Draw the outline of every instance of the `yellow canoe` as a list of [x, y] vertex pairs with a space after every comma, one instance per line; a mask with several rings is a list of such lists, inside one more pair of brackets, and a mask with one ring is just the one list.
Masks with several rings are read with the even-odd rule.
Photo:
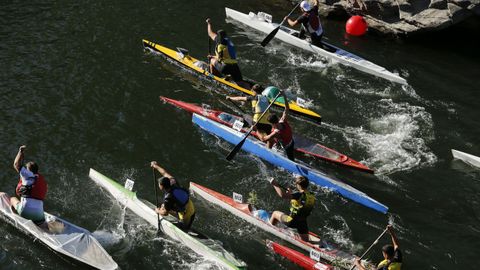
[[[194, 71], [200, 75], [217, 83], [223, 88], [231, 92], [239, 91], [245, 94], [253, 96], [255, 92], [237, 85], [234, 81], [229, 81], [224, 78], [219, 77], [212, 74], [206, 69], [206, 63], [194, 58], [184, 51], [176, 51], [155, 43], [144, 39], [143, 42], [143, 46], [147, 49], [165, 56], [168, 59], [173, 60], [178, 63], [187, 70]], [[294, 101], [289, 101], [290, 111], [297, 115], [302, 116], [308, 119], [314, 120], [319, 123], [321, 122], [321, 116], [317, 113], [301, 106]], [[285, 107], [285, 104], [277, 101], [275, 105], [279, 107]]]

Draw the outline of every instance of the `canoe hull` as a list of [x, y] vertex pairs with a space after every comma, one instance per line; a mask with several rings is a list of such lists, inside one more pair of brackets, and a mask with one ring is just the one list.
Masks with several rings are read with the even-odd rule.
[[165, 218], [161, 218], [159, 223], [157, 215], [154, 210], [138, 199], [135, 192], [129, 191], [117, 182], [92, 169], [90, 169], [89, 175], [91, 179], [104, 188], [121, 204], [128, 208], [145, 220], [156, 229], [160, 228], [164, 233], [174, 240], [183, 244], [191, 249], [198, 254], [217, 263], [226, 269], [246, 269], [245, 263], [238, 261], [228, 252], [220, 247], [215, 247], [222, 250], [217, 251], [210, 248], [203, 244], [200, 240], [189, 233], [185, 233], [172, 223]]
[[[219, 77], [212, 74], [198, 65], [199, 60], [189, 55], [186, 55], [163, 46], [147, 40], [143, 40], [143, 45], [146, 49], [164, 56], [170, 61], [179, 65], [186, 70], [198, 76], [203, 79], [215, 84], [219, 88], [215, 90], [221, 94], [239, 94], [239, 92], [245, 95], [253, 96], [255, 92], [240, 86], [235, 83]], [[317, 113], [306, 108], [302, 107], [292, 100], [289, 104], [290, 109], [293, 114], [309, 120], [313, 120], [316, 124], [321, 122], [321, 116]], [[283, 108], [286, 106], [282, 103], [278, 101], [274, 103], [275, 107]], [[223, 92], [218, 91], [218, 89], [223, 89]]]
[[230, 197], [193, 182], [190, 182], [190, 190], [204, 199], [228, 211], [234, 215], [258, 227], [263, 230], [300, 248], [307, 251], [314, 249], [319, 253], [322, 259], [332, 262], [334, 261], [338, 267], [349, 269], [355, 257], [351, 254], [341, 251], [331, 244], [321, 240], [319, 236], [309, 231], [309, 241], [303, 241], [295, 230], [273, 226], [269, 222], [256, 217], [252, 212], [254, 208], [253, 206], [249, 204], [236, 202]]
[[[370, 173], [374, 172], [373, 170], [359, 162], [354, 160], [351, 158], [332, 149], [312, 141], [297, 134], [294, 134], [295, 150], [303, 155], [309, 156], [350, 168]], [[175, 106], [183, 109], [191, 113], [202, 115], [212, 120], [230, 127], [234, 126], [232, 121], [237, 120], [242, 121], [241, 117], [216, 110], [206, 109], [200, 106], [194, 104], [168, 98], [161, 96], [160, 99]], [[232, 117], [229, 123], [218, 117], [221, 114], [225, 114]], [[244, 128], [241, 132], [247, 132]], [[252, 135], [256, 136], [254, 131]]]
[[333, 270], [334, 268], [330, 265], [319, 262], [316, 261], [307, 256], [302, 253], [284, 246], [272, 241], [268, 240], [266, 242], [267, 247], [276, 253], [285, 258], [298, 265], [306, 270]]
[[[306, 177], [312, 182], [318, 185], [329, 189], [338, 193], [344, 197], [384, 214], [388, 211], [388, 207], [371, 198], [364, 193], [340, 181], [331, 178], [326, 175], [303, 164], [289, 160], [283, 153], [278, 152], [274, 149], [269, 149], [261, 142], [247, 138], [242, 147], [243, 150], [251, 153], [279, 167], [283, 168], [292, 173]], [[192, 121], [203, 129], [226, 140], [236, 146], [243, 138], [244, 134], [199, 115], [193, 113]]]
[[480, 168], [480, 157], [475, 156], [467, 153], [452, 149], [452, 154], [454, 158], [459, 159], [469, 164], [478, 168]]
[[115, 262], [88, 230], [75, 225], [65, 220], [45, 212], [45, 218], [46, 222], [57, 226], [55, 232], [38, 227], [31, 221], [24, 218], [13, 212], [10, 206], [8, 196], [3, 193], [0, 197], [0, 216], [6, 221], [26, 234], [41, 242], [48, 247], [59, 254], [97, 269], [118, 269], [118, 265]]
[[[325, 47], [330, 49], [326, 50], [313, 45], [309, 42], [296, 37], [291, 34], [298, 32], [298, 31], [282, 26], [275, 36], [275, 38], [301, 49], [315, 53], [332, 61], [338, 62], [344, 65], [352, 67], [363, 72], [395, 82], [406, 85], [407, 81], [398, 75], [391, 72], [382, 67], [351, 53], [341, 49], [326, 42], [322, 41]], [[251, 12], [248, 15], [229, 8], [225, 8], [226, 13], [226, 17], [232, 19], [257, 30], [267, 34], [271, 33], [279, 24], [269, 23], [260, 16]]]

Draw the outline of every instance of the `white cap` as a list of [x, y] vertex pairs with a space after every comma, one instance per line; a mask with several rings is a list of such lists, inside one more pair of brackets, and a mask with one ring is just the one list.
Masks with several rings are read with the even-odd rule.
[[301, 8], [306, 11], [310, 11], [311, 7], [312, 6], [308, 3], [310, 2], [305, 1], [302, 1], [300, 5]]

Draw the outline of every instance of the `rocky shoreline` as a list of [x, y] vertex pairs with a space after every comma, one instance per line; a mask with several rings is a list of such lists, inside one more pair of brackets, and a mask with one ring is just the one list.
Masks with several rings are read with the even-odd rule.
[[468, 20], [480, 20], [480, 0], [322, 0], [320, 8], [321, 16], [331, 18], [341, 18], [353, 15], [362, 15], [368, 23], [370, 31], [376, 32], [380, 34], [400, 36], [414, 36], [422, 33], [440, 31]]

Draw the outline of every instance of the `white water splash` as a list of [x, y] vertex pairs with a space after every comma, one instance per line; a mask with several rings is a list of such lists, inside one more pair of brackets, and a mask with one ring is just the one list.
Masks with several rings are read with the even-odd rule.
[[306, 69], [314, 71], [319, 71], [319, 68], [323, 69], [331, 65], [333, 65], [336, 63], [331, 63], [327, 60], [322, 58], [315, 55], [313, 55], [306, 57], [302, 54], [297, 53], [295, 52], [289, 51], [287, 55], [287, 57], [286, 61], [291, 65], [298, 67], [306, 68]]
[[348, 127], [342, 128], [334, 126], [330, 124], [324, 124], [334, 130], [342, 132], [350, 147], [361, 145], [367, 152], [369, 157], [364, 162], [369, 166], [374, 168], [377, 174], [390, 174], [399, 171], [409, 170], [416, 167], [431, 165], [437, 161], [437, 158], [427, 145], [429, 141], [433, 140], [433, 122], [430, 115], [423, 107], [413, 106], [407, 103], [394, 103], [389, 99], [381, 99], [375, 113], [383, 114], [380, 116], [374, 116], [367, 127]]

